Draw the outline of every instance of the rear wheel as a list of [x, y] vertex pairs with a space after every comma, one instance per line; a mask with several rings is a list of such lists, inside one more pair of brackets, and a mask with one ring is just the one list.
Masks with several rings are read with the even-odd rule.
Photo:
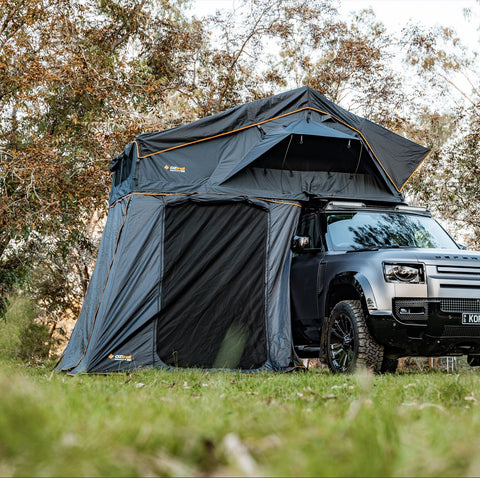
[[467, 357], [467, 361], [470, 366], [480, 366], [480, 356], [478, 355], [468, 355]]
[[331, 371], [335, 373], [349, 373], [353, 372], [360, 367], [365, 367], [379, 373], [381, 370], [383, 354], [383, 347], [375, 342], [368, 331], [360, 301], [356, 300], [345, 300], [336, 304], [328, 319], [326, 334], [327, 363]]
[[394, 359], [385, 357], [383, 357], [380, 373], [394, 373], [397, 371], [398, 363], [398, 359]]

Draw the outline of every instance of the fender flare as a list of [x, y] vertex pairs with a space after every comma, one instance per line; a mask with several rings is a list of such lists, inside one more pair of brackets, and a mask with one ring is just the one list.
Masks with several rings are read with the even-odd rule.
[[[323, 305], [323, 309], [326, 314], [327, 310], [327, 303], [332, 293], [332, 289], [337, 285], [347, 285], [354, 288], [357, 293], [366, 314], [377, 309], [377, 305], [374, 293], [369, 281], [362, 273], [352, 271], [339, 274], [331, 280], [328, 286], [328, 291], [325, 297]], [[321, 334], [321, 341], [320, 356], [325, 357], [326, 352], [325, 348], [326, 340], [326, 332], [327, 322], [326, 318], [322, 321]]]
[[366, 308], [367, 306], [368, 311], [377, 310], [377, 304], [374, 292], [368, 280], [364, 275], [360, 273], [356, 273], [353, 277], [355, 286], [359, 291], [360, 295], [364, 297]]
[[[353, 287], [358, 294], [363, 306], [366, 308], [366, 312], [377, 310], [377, 303], [373, 289], [368, 279], [362, 273], [353, 271], [351, 272], [344, 272], [335, 276], [331, 281], [328, 287], [327, 299], [330, 297], [332, 289], [337, 285], [348, 285]], [[326, 302], [324, 306], [327, 306]]]

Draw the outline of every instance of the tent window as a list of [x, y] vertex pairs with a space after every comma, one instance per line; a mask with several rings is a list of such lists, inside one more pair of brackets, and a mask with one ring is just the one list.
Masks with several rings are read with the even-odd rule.
[[123, 155], [122, 159], [121, 159], [120, 163], [115, 171], [114, 180], [114, 185], [117, 186], [119, 185], [129, 177], [131, 170], [132, 163], [132, 159], [130, 155]]
[[165, 212], [164, 267], [162, 289], [162, 307], [157, 323], [157, 352], [162, 361], [169, 365], [185, 367], [223, 367], [249, 369], [259, 368], [266, 362], [267, 356], [265, 317], [265, 273], [268, 214], [265, 210], [242, 202], [215, 204], [191, 203], [174, 206], [167, 206]]
[[303, 135], [293, 135], [290, 142], [290, 137], [283, 140], [265, 153], [252, 163], [251, 167], [270, 169], [279, 169], [295, 171], [323, 171], [351, 173], [355, 171], [362, 173], [370, 172], [365, 157], [365, 153], [359, 141], [331, 138], [327, 138]]

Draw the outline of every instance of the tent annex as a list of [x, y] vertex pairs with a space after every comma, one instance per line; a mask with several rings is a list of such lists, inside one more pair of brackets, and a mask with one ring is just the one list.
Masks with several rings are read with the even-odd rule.
[[56, 369], [72, 373], [99, 373], [129, 370], [140, 367], [186, 367], [284, 370], [298, 364], [291, 338], [289, 282], [291, 255], [290, 246], [303, 202], [313, 198], [369, 199], [389, 203], [403, 203], [402, 188], [430, 151], [378, 125], [344, 110], [309, 88], [301, 88], [257, 101], [169, 130], [141, 135], [112, 161], [113, 180], [108, 218], [102, 238], [97, 260], [83, 308], [69, 343]]

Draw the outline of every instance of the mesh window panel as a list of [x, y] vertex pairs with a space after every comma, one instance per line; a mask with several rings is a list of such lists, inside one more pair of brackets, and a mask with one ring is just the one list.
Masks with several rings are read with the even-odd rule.
[[194, 202], [166, 208], [165, 218], [164, 271], [162, 287], [162, 308], [157, 324], [157, 353], [166, 364], [183, 367], [228, 368], [256, 369], [263, 365], [267, 358], [265, 319], [265, 274], [268, 213], [263, 209], [243, 203], [204, 204]]

